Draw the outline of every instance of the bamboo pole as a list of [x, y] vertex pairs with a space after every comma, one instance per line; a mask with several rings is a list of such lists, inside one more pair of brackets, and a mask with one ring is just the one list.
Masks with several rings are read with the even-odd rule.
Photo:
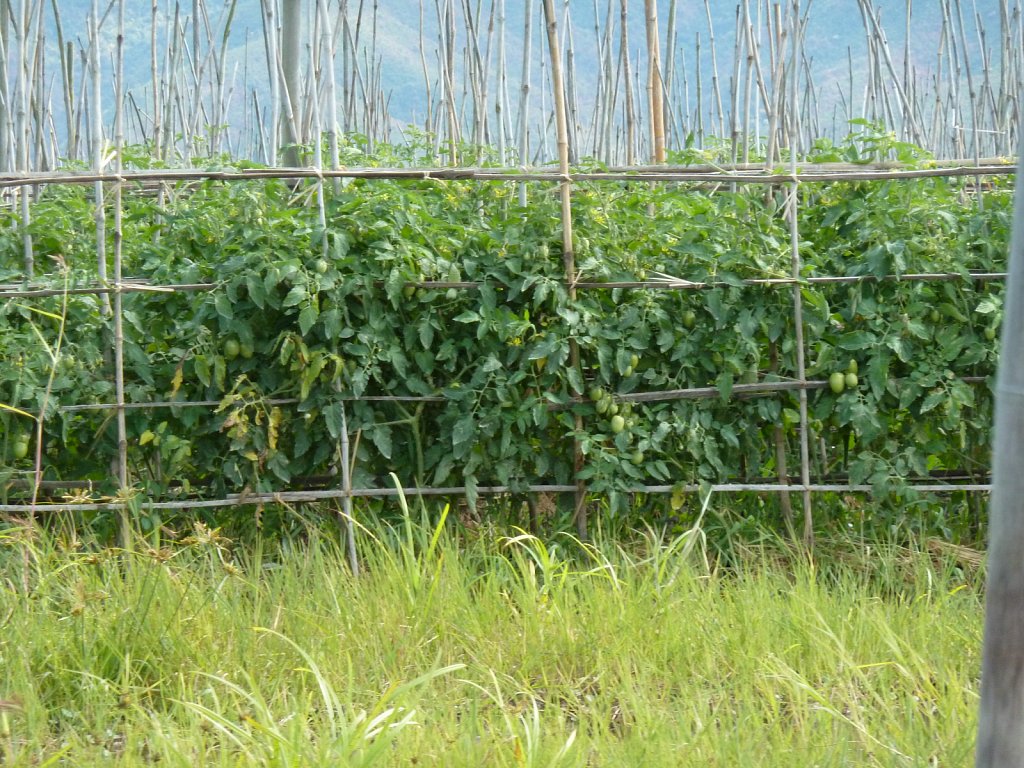
[[510, 131], [507, 125], [509, 111], [508, 106], [508, 88], [506, 46], [506, 16], [504, 0], [497, 0], [498, 42], [497, 58], [498, 64], [498, 82], [497, 95], [495, 101], [495, 111], [497, 123], [497, 137], [499, 162], [503, 165], [507, 164], [509, 153], [507, 143]]
[[[115, 366], [115, 393], [118, 406], [116, 416], [118, 447], [117, 467], [119, 488], [122, 493], [127, 492], [129, 486], [128, 475], [127, 437], [125, 406], [124, 360], [124, 317], [122, 283], [123, 275], [123, 229], [122, 184], [118, 182], [113, 185], [113, 234], [114, 302]], [[125, 0], [119, 0], [116, 38], [114, 106], [114, 172], [119, 175], [123, 169], [124, 119], [124, 43], [125, 27], [124, 12]], [[130, 528], [131, 523], [127, 508], [122, 513], [120, 523], [121, 546], [127, 550], [131, 543]]]
[[350, 457], [350, 446], [347, 423], [346, 409], [343, 404], [341, 411], [341, 420], [342, 424], [340, 450], [342, 481], [343, 485], [342, 492], [344, 527], [346, 534], [347, 553], [352, 574], [358, 578], [360, 572], [355, 539], [355, 526], [353, 506], [353, 498], [355, 494], [352, 487], [351, 472], [352, 461]]
[[10, 41], [11, 0], [0, 0], [0, 168], [10, 170], [16, 167], [17, 159], [14, 155], [13, 136], [13, 112], [11, 108], [11, 91], [9, 82], [8, 57]]
[[575, 164], [579, 162], [580, 154], [578, 133], [579, 133], [578, 101], [576, 85], [574, 39], [568, 0], [565, 0], [563, 20], [566, 40], [564, 47], [565, 52], [565, 85], [567, 124], [570, 163]]
[[666, 161], [664, 109], [663, 97], [664, 87], [662, 76], [658, 22], [656, 0], [645, 0], [646, 14], [646, 28], [648, 52], [648, 86], [651, 131], [652, 131], [653, 162], [658, 165]]
[[624, 105], [625, 110], [626, 162], [629, 166], [635, 162], [636, 152], [636, 144], [635, 131], [636, 119], [632, 89], [629, 55], [628, 28], [628, 15], [627, 0], [620, 0], [620, 52], [625, 92]]
[[[92, 146], [93, 164], [97, 175], [104, 174], [104, 133], [102, 117], [102, 78], [99, 54], [99, 7], [98, 0], [93, 0], [89, 23], [89, 44], [92, 85]], [[100, 284], [105, 285], [107, 281], [106, 230], [105, 197], [103, 181], [97, 179], [94, 184], [94, 192], [97, 270], [97, 277]], [[105, 294], [101, 298], [100, 311], [102, 316], [112, 315], [112, 310], [109, 296]]]
[[299, 146], [304, 140], [302, 129], [300, 95], [302, 91], [301, 74], [303, 69], [301, 65], [302, 35], [304, 14], [302, 0], [281, 0], [281, 42], [280, 53], [277, 63], [283, 112], [282, 129], [284, 148], [283, 163], [288, 166], [298, 167], [301, 162]]
[[667, 55], [664, 59], [663, 76], [664, 107], [663, 124], [665, 128], [667, 147], [674, 139], [679, 140], [679, 133], [672, 130], [673, 126], [671, 117], [672, 111], [673, 84], [677, 51], [676, 43], [677, 35], [677, 10], [678, 0], [669, 0], [666, 30], [666, 41]]
[[[248, 506], [271, 503], [282, 504], [325, 501], [346, 498], [392, 498], [400, 494], [409, 497], [461, 496], [465, 489], [461, 487], [406, 487], [401, 489], [393, 488], [367, 488], [291, 491], [284, 490], [260, 493], [231, 494], [219, 499], [190, 499], [169, 501], [147, 502], [144, 508], [152, 510], [190, 510]], [[714, 483], [709, 486], [694, 484], [670, 485], [640, 485], [628, 488], [624, 492], [633, 494], [714, 493], [791, 493], [872, 494], [875, 489], [869, 484], [823, 483], [781, 485], [777, 483], [736, 483]], [[985, 493], [993, 491], [993, 485], [988, 483], [936, 482], [907, 484], [907, 489], [919, 493], [940, 494]], [[94, 502], [37, 504], [34, 510], [38, 513], [75, 512], [118, 510], [126, 507], [125, 502], [104, 500]], [[519, 493], [572, 493], [577, 486], [568, 484], [533, 484], [523, 487], [499, 486], [478, 486], [477, 495], [505, 495]], [[0, 513], [24, 513], [31, 508], [24, 504], [0, 504]], [[1018, 763], [1005, 763], [1014, 766]]]
[[[725, 137], [725, 128], [723, 104], [718, 71], [717, 46], [711, 10], [710, 0], [705, 0], [704, 4], [708, 30], [712, 67], [712, 93], [713, 97], [712, 110], [717, 109], [718, 119], [718, 138]], [[714, 125], [714, 112], [712, 112], [712, 125]]]
[[[572, 182], [569, 176], [569, 153], [564, 82], [562, 75], [560, 47], [558, 37], [558, 25], [553, 0], [543, 0], [551, 67], [551, 73], [559, 155], [559, 171], [563, 178], [560, 184], [560, 192], [562, 216], [563, 262], [566, 279], [569, 283], [568, 298], [571, 303], [576, 301], [575, 281], [576, 277], [573, 243], [571, 197]], [[575, 503], [574, 516], [579, 538], [585, 542], [588, 538], [588, 519], [586, 505], [586, 487], [582, 480], [577, 479], [575, 485]], [[575, 339], [570, 339], [570, 365], [577, 373], [580, 380], [572, 389], [577, 396], [582, 395], [582, 382], [579, 349]], [[583, 469], [583, 456], [578, 438], [574, 438], [573, 450], [574, 458], [574, 470], [577, 475]], [[578, 414], [575, 419], [575, 431], [580, 434], [583, 430], [582, 417]]]
[[[800, 240], [798, 214], [800, 182], [795, 179], [797, 158], [795, 146], [790, 153], [790, 167], [794, 180], [790, 188], [789, 219], [791, 246], [792, 275], [795, 280], [801, 276]], [[798, 393], [800, 424], [799, 434], [801, 483], [806, 489], [810, 484], [809, 427], [807, 390], [802, 388]], [[797, 370], [797, 379], [802, 382], [806, 380], [806, 371], [802, 300], [802, 289], [794, 285], [792, 292], [793, 301], [794, 335]], [[791, 59], [790, 96], [793, 107], [793, 120], [799, 120], [799, 114], [796, 110], [799, 52], [801, 44], [800, 23], [800, 0], [792, 0], [793, 31]], [[811, 493], [805, 489], [802, 496], [803, 504], [803, 542], [808, 548], [813, 545], [814, 537]], [[781, 62], [784, 53], [780, 50], [779, 57]]]
[[[29, 69], [31, 59], [29, 35], [30, 8], [28, 0], [21, 0], [18, 16], [18, 23], [14, 26], [15, 42], [19, 65], [17, 70], [16, 95], [16, 154], [18, 167], [24, 171], [30, 171], [30, 150], [31, 142], [29, 118], [31, 81], [32, 73]], [[26, 280], [30, 280], [34, 272], [34, 257], [31, 230], [31, 213], [29, 196], [26, 190], [19, 197], [21, 216], [20, 226], [21, 230], [23, 269]]]
[[[352, 167], [318, 172], [311, 168], [260, 168], [233, 170], [165, 169], [123, 171], [120, 175], [105, 171], [19, 172], [0, 173], [0, 188], [29, 187], [56, 184], [94, 184], [98, 182], [167, 183], [174, 181], [240, 181], [315, 178], [322, 175], [326, 178], [449, 180], [530, 181], [558, 183], [565, 177], [556, 171], [546, 168], [513, 169], [460, 167], [413, 167]], [[704, 184], [733, 183], [784, 186], [796, 180], [803, 182], [847, 182], [975, 176], [1013, 176], [1017, 172], [1001, 158], [991, 158], [976, 166], [971, 160], [955, 160], [925, 168], [902, 168], [899, 163], [880, 163], [864, 166], [827, 165], [810, 163], [797, 165], [797, 172], [765, 172], [763, 163], [739, 165], [734, 168], [723, 166], [637, 166], [612, 168], [605, 172], [576, 172], [568, 175], [573, 182], [601, 181], [630, 182], [655, 180]]]

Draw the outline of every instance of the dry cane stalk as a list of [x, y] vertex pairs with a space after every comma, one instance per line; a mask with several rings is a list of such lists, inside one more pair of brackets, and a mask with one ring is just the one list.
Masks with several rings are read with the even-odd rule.
[[[552, 0], [543, 0], [550, 56], [559, 153], [559, 169], [564, 178], [560, 186], [563, 233], [563, 261], [566, 279], [569, 283], [569, 301], [574, 302], [576, 298], [571, 202], [571, 182], [569, 178], [569, 154], [564, 85], [562, 75], [556, 16]], [[585, 542], [588, 538], [588, 523], [586, 505], [586, 489], [583, 480], [577, 480], [576, 485], [574, 514], [579, 538]], [[578, 346], [574, 339], [570, 339], [570, 364], [576, 371], [580, 372], [580, 358]], [[583, 457], [578, 438], [574, 442], [574, 467], [577, 475], [583, 468]], [[575, 429], [578, 434], [583, 432], [582, 417], [578, 414], [575, 419]], [[582, 391], [575, 391], [578, 396]]]

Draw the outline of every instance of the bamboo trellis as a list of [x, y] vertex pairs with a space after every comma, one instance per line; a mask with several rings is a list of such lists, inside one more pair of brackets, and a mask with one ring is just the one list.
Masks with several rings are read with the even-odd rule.
[[[631, 166], [597, 171], [570, 168], [570, 128], [566, 113], [569, 96], [562, 73], [559, 30], [553, 0], [543, 0], [560, 161], [557, 170], [538, 168], [342, 168], [333, 144], [330, 169], [325, 167], [317, 145], [313, 168], [279, 167], [239, 170], [131, 170], [124, 167], [123, 93], [117, 93], [112, 171], [107, 169], [102, 151], [102, 124], [93, 126], [94, 163], [91, 171], [31, 171], [23, 154], [20, 170], [0, 172], [0, 190], [16, 193], [23, 211], [27, 211], [28, 191], [55, 184], [92, 184], [100, 200], [109, 187], [113, 212], [113, 276], [106, 284], [79, 286], [64, 291], [30, 286], [0, 286], [0, 300], [87, 293], [110, 298], [116, 402], [61, 405], [62, 410], [112, 410], [117, 418], [118, 448], [115, 470], [120, 489], [118, 497], [97, 502], [38, 503], [38, 465], [30, 503], [0, 504], [0, 512], [34, 515], [42, 511], [87, 511], [110, 509], [124, 512], [132, 501], [125, 422], [126, 410], [144, 408], [214, 408], [218, 401], [132, 403], [125, 400], [123, 383], [125, 370], [122, 296], [131, 292], [215, 291], [216, 284], [151, 285], [122, 275], [120, 253], [123, 189], [128, 185], [155, 183], [161, 189], [170, 182], [207, 181], [251, 183], [269, 179], [312, 180], [322, 192], [324, 181], [346, 178], [447, 181], [471, 180], [496, 183], [540, 182], [558, 185], [561, 198], [565, 287], [571, 299], [577, 290], [700, 290], [716, 283], [679, 280], [604, 283], [579, 280], [573, 256], [572, 190], [576, 184], [645, 182], [711, 185], [755, 184], [787, 191], [793, 269], [789, 278], [745, 279], [745, 285], [792, 290], [797, 354], [797, 379], [734, 385], [732, 396], [749, 397], [796, 391], [800, 400], [800, 481], [792, 484], [787, 475], [772, 483], [723, 483], [707, 486], [712, 492], [801, 493], [803, 502], [805, 541], [811, 539], [811, 493], [870, 493], [872, 485], [811, 482], [808, 440], [807, 391], [827, 387], [827, 382], [806, 379], [800, 286], [807, 284], [827, 284], [879, 280], [924, 281], [1005, 281], [1006, 273], [802, 277], [797, 220], [800, 187], [805, 184], [934, 178], [1009, 176], [1016, 170], [1001, 159], [982, 159], [978, 140], [974, 142], [972, 160], [940, 163], [924, 168], [906, 168], [892, 162], [873, 166], [800, 164], [796, 160], [800, 121], [798, 100], [801, 23], [798, 3], [794, 3], [790, 30], [783, 26], [777, 5], [769, 44], [773, 64], [770, 83], [757, 74], [757, 85], [764, 100], [772, 99], [779, 108], [773, 115], [772, 142], [788, 137], [791, 141], [788, 170], [741, 161], [729, 166]], [[196, 509], [267, 503], [310, 502], [335, 499], [345, 502], [344, 518], [352, 524], [351, 500], [356, 497], [387, 497], [399, 493], [399, 489], [353, 488], [348, 472], [347, 428], [339, 447], [344, 469], [340, 487], [323, 490], [282, 489], [276, 492], [229, 494], [219, 499], [156, 499], [143, 502], [151, 509]], [[586, 494], [582, 481], [569, 485], [487, 486], [476, 489], [481, 495], [532, 492], [575, 493], [579, 536], [587, 537]], [[618, 395], [620, 401], [642, 402], [719, 397], [717, 387], [697, 387], [688, 389]], [[661, 89], [671, 80], [652, 67], [648, 82], [664, 84], [652, 91], [651, 126], [664, 132], [672, 122]], [[921, 482], [908, 486], [925, 493], [989, 491], [988, 483]], [[337, 110], [332, 103], [325, 127], [318, 88], [312, 87], [312, 115], [317, 135], [335, 135]], [[444, 89], [453, 159], [457, 118], [450, 79]], [[698, 485], [639, 485], [631, 490], [640, 493], [696, 492]], [[413, 286], [477, 290], [478, 282], [421, 281]], [[403, 489], [407, 495], [458, 495], [462, 487]], [[912, 95], [899, 91], [900, 104], [910, 125], [917, 131]], [[444, 402], [440, 396], [410, 398], [379, 396], [347, 400]], [[723, 126], [725, 119], [716, 71], [711, 78], [718, 122]], [[26, 278], [32, 275], [32, 242], [25, 239]], [[886, 106], [887, 90], [872, 91], [872, 102]], [[98, 238], [98, 262], [106, 267], [103, 236]], [[92, 117], [97, 120], [101, 90], [96, 86]], [[123, 83], [123, 59], [118, 46], [118, 83]], [[93, 84], [99, 78], [99, 63], [93, 50]], [[124, 26], [123, 1], [118, 4], [121, 40]], [[869, 0], [862, 0], [866, 18], [874, 19]], [[266, 143], [277, 152], [276, 128]], [[575, 467], [578, 472], [583, 458], [576, 446]], [[579, 366], [578, 351], [572, 352], [569, 365]], [[101, 205], [96, 227], [106, 227]], [[787, 92], [791, 110], [781, 113]], [[754, 35], [748, 34], [745, 45], [756, 46]], [[158, 126], [166, 137], [170, 119]], [[284, 398], [273, 403], [285, 405], [298, 402]], [[660, 148], [663, 137], [655, 137], [652, 146]], [[632, 136], [627, 155], [634, 161]], [[450, 13], [449, 0], [438, 10]], [[332, 29], [328, 15], [320, 22]], [[450, 39], [444, 56], [451, 58]], [[342, 39], [349, 40], [343, 21]], [[92, 23], [98, 24], [96, 3]], [[529, 84], [521, 91], [525, 103]], [[525, 129], [520, 121], [520, 144]]]
[[[321, 181], [345, 176], [382, 179], [429, 179], [442, 183], [469, 178], [496, 183], [517, 182], [524, 179], [562, 185], [588, 181], [619, 183], [637, 180], [685, 183], [735, 182], [794, 188], [801, 184], [888, 179], [894, 180], [926, 177], [1011, 176], [1016, 172], [1013, 166], [1004, 163], [981, 166], [960, 165], [910, 170], [891, 167], [867, 170], [857, 167], [834, 168], [822, 174], [791, 167], [788, 173], [726, 172], [716, 169], [653, 168], [612, 170], [597, 174], [585, 172], [495, 171], [488, 169], [310, 169], [276, 168], [234, 172], [200, 170], [147, 172], [124, 171], [120, 174], [9, 174], [0, 179], [0, 188], [62, 184], [104, 183], [119, 186], [130, 182], [216, 180], [228, 183], [250, 183], [265, 179], [302, 178]], [[389, 497], [400, 493], [394, 488], [352, 488], [347, 479], [340, 488], [321, 490], [283, 490], [263, 493], [229, 494], [219, 499], [146, 500], [143, 505], [154, 510], [201, 509], [272, 503], [292, 503]], [[809, 457], [801, 450], [800, 482], [721, 483], [708, 485], [637, 485], [630, 492], [653, 494], [705, 491], [728, 493], [801, 493], [806, 500], [814, 493], [871, 493], [872, 485], [811, 482]], [[787, 278], [747, 278], [741, 283], [770, 289], [798, 289], [802, 286], [885, 281], [918, 282], [957, 281], [998, 282], [1007, 279], [1004, 272], [967, 273], [911, 273], [899, 275], [801, 276], [798, 268]], [[108, 285], [77, 286], [66, 290], [18, 285], [0, 285], [0, 301], [69, 294], [115, 295], [133, 292], [167, 293], [218, 290], [217, 283], [151, 285], [139, 280], [116, 278]], [[616, 289], [694, 291], [721, 285], [715, 281], [657, 280], [606, 282], [567, 279], [566, 285], [582, 291]], [[1, 513], [74, 512], [124, 509], [131, 501], [131, 488], [123, 487], [123, 497], [93, 502], [28, 503], [0, 504]], [[828, 382], [800, 376], [796, 379], [733, 385], [732, 396], [743, 398], [795, 391], [800, 393], [828, 387]], [[127, 410], [166, 408], [215, 408], [219, 400], [184, 401], [122, 402], [60, 405], [65, 412], [103, 410], [123, 413]], [[718, 387], [695, 387], [684, 389], [614, 395], [619, 402], [649, 402], [720, 397]], [[480, 486], [477, 491], [480, 495], [518, 493], [580, 493], [580, 485], [534, 484], [525, 486]], [[920, 479], [907, 487], [926, 493], [987, 492], [991, 486], [985, 482], [936, 482]], [[345, 401], [400, 402], [444, 402], [443, 396], [366, 396], [341, 398]], [[462, 487], [402, 488], [407, 496], [452, 496], [464, 492]], [[408, 284], [426, 288], [477, 290], [481, 282], [419, 281]], [[118, 476], [128, 478], [127, 452], [118, 450]], [[273, 405], [296, 405], [296, 398], [267, 401]], [[961, 381], [980, 385], [986, 379], [972, 376]], [[121, 203], [121, 195], [113, 195], [113, 207]], [[124, 366], [122, 354], [115, 356], [116, 365]], [[114, 344], [123, 345], [123, 335]], [[578, 393], [573, 402], [583, 401]], [[571, 206], [564, 214], [571, 217]]]

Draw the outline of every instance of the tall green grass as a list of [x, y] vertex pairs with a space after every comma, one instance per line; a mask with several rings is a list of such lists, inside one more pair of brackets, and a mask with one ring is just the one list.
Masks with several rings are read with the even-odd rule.
[[0, 765], [323, 766], [691, 766], [967, 765], [972, 755], [982, 610], [978, 584], [954, 565], [896, 547], [876, 551], [850, 545], [815, 560], [779, 547], [759, 549], [724, 571], [705, 558], [697, 532], [666, 540], [650, 532], [626, 542], [583, 545], [569, 536], [470, 534], [407, 514], [402, 524], [367, 526], [361, 544], [362, 577], [350, 576], [343, 551], [326, 531], [311, 530], [305, 540], [241, 548], [200, 526], [189, 539], [151, 548], [141, 539], [132, 552], [88, 547], [58, 536], [10, 528], [0, 537]]

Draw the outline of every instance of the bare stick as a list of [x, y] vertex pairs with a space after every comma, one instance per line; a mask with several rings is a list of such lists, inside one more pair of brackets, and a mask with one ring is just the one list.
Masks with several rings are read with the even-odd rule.
[[628, 29], [628, 17], [627, 0], [620, 0], [620, 51], [623, 73], [623, 81], [625, 88], [625, 103], [626, 161], [627, 165], [632, 165], [635, 161], [636, 145], [635, 130], [636, 118], [633, 98], [629, 56]]
[[[122, 183], [114, 184], [113, 257], [114, 279], [115, 369], [115, 392], [118, 406], [116, 419], [118, 443], [118, 487], [123, 493], [128, 487], [127, 434], [125, 412], [124, 361], [124, 336], [122, 278], [122, 246], [123, 242], [122, 221]], [[115, 173], [120, 174], [123, 169], [123, 154], [124, 132], [123, 128], [124, 78], [124, 10], [125, 0], [118, 0], [118, 21], [116, 41], [116, 58], [114, 142], [114, 153]], [[121, 516], [121, 546], [128, 550], [130, 543], [130, 519], [126, 508]]]
[[[529, 163], [529, 145], [528, 141], [530, 80], [531, 75], [530, 70], [532, 38], [532, 19], [533, 7], [532, 0], [524, 0], [524, 28], [522, 70], [518, 111], [518, 162], [523, 165]], [[518, 186], [518, 198], [520, 206], [525, 207], [527, 203], [526, 184], [521, 182]]]
[[661, 69], [659, 33], [656, 0], [645, 0], [646, 10], [646, 27], [649, 65], [648, 86], [653, 153], [653, 160], [656, 164], [666, 162], [665, 146], [665, 131], [663, 97], [663, 85]]
[[[559, 153], [559, 170], [563, 177], [560, 187], [563, 235], [563, 262], [566, 278], [570, 283], [568, 294], [571, 303], [576, 300], [576, 290], [573, 283], [576, 279], [573, 244], [571, 200], [571, 181], [569, 177], [569, 153], [564, 84], [562, 74], [557, 22], [553, 0], [543, 0], [550, 56]], [[588, 526], [585, 482], [577, 479], [575, 489], [575, 517], [579, 538], [585, 541], [588, 537]], [[575, 339], [570, 339], [570, 365], [578, 372], [580, 368], [579, 349]], [[583, 456], [578, 439], [574, 439], [574, 468], [577, 475], [583, 469]], [[578, 414], [575, 419], [575, 431], [580, 434], [583, 429], [582, 417]], [[575, 394], [580, 395], [581, 391], [574, 386]]]
[[[794, 181], [790, 187], [789, 220], [791, 244], [792, 276], [799, 279], [801, 272], [800, 242], [798, 217], [799, 193], [799, 181]], [[799, 390], [801, 482], [806, 489], [810, 484], [809, 429], [807, 389]], [[798, 381], [806, 381], [806, 375], [802, 303], [802, 290], [795, 285], [792, 292], [794, 308], [794, 336]], [[795, 108], [798, 74], [798, 51], [800, 46], [799, 15], [799, 0], [793, 0], [793, 32], [791, 65], [790, 96], [793, 107], [793, 119], [798, 121], [799, 115]], [[805, 490], [803, 494], [803, 542], [808, 547], [813, 545], [814, 538], [811, 493]], [[795, 148], [790, 152], [790, 167], [794, 177], [797, 160]], [[781, 62], [782, 51], [778, 55]]]
[[343, 489], [343, 513], [346, 536], [347, 553], [349, 558], [350, 569], [357, 578], [360, 572], [355, 540], [355, 523], [353, 513], [353, 491], [351, 479], [351, 471], [350, 448], [347, 425], [346, 408], [342, 404], [341, 411], [341, 440], [340, 453]]

